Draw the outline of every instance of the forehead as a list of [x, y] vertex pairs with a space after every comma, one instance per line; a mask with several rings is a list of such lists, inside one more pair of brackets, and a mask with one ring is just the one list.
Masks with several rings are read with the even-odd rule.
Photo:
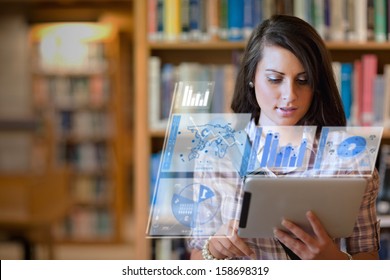
[[258, 70], [264, 70], [270, 69], [282, 72], [289, 70], [288, 72], [304, 72], [304, 67], [296, 56], [290, 51], [284, 48], [277, 46], [264, 46], [263, 50], [262, 57], [258, 64]]

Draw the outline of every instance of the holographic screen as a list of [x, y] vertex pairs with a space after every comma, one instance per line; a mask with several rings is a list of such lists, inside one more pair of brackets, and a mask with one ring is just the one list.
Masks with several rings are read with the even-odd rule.
[[151, 237], [207, 237], [211, 235], [232, 235], [231, 227], [224, 227], [232, 220], [238, 222], [240, 203], [242, 196], [242, 179], [248, 174], [257, 174], [264, 176], [370, 176], [374, 169], [383, 130], [381, 127], [324, 127], [318, 132], [316, 126], [281, 126], [259, 127], [254, 125], [250, 118], [250, 114], [213, 114], [208, 112], [213, 94], [213, 82], [180, 82], [175, 88], [174, 96], [159, 168], [151, 204], [147, 235]]

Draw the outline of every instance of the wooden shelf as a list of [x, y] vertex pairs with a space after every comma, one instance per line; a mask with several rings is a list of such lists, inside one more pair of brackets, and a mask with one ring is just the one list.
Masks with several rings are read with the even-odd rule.
[[[244, 49], [246, 44], [245, 41], [232, 42], [228, 41], [215, 40], [213, 41], [174, 41], [170, 42], [164, 41], [153, 41], [149, 42], [149, 48], [152, 50], [204, 50], [231, 50]], [[390, 42], [384, 42], [382, 43], [370, 41], [364, 42], [338, 41], [329, 41], [325, 43], [327, 47], [330, 51], [335, 50], [356, 50], [360, 51], [381, 50], [390, 50]]]
[[[150, 181], [149, 166], [151, 153], [161, 148], [162, 141], [165, 137], [166, 130], [149, 130], [148, 117], [149, 100], [148, 93], [148, 62], [150, 56], [157, 56], [161, 59], [161, 63], [170, 63], [174, 65], [184, 62], [191, 62], [220, 64], [231, 63], [233, 52], [245, 50], [246, 41], [233, 42], [216, 40], [212, 41], [149, 41], [147, 31], [147, 5], [142, 1], [134, 1], [134, 20], [137, 24], [134, 38], [135, 42], [134, 51], [136, 75], [134, 76], [135, 82], [135, 107], [136, 111], [135, 120], [135, 157], [138, 164], [135, 164], [136, 220], [137, 239], [136, 250], [137, 258], [147, 259], [151, 258], [151, 243], [145, 233], [147, 227], [149, 206], [149, 187]], [[330, 41], [325, 43], [335, 61], [350, 62], [360, 58], [362, 54], [373, 53], [378, 55], [379, 69], [386, 63], [390, 63], [390, 42], [381, 43], [375, 42], [342, 42]], [[390, 141], [390, 129], [385, 129], [382, 138], [385, 142]]]
[[239, 42], [217, 41], [206, 41], [202, 42], [192, 41], [186, 41], [180, 42], [182, 41], [170, 42], [159, 42], [150, 42], [149, 45], [150, 49], [157, 50], [214, 50], [228, 50], [243, 49], [245, 46], [245, 42], [241, 41]]

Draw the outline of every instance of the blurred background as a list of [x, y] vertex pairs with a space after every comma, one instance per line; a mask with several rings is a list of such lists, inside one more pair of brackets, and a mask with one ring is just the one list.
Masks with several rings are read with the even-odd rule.
[[[390, 24], [389, 1], [317, 0], [0, 0], [0, 259], [188, 259], [183, 239], [148, 239], [146, 234], [151, 196], [159, 166], [174, 85], [177, 80], [215, 80], [213, 112], [229, 112], [235, 78], [247, 37], [256, 25], [273, 14], [279, 13], [296, 15], [311, 23], [325, 40], [332, 57], [336, 76], [349, 123], [356, 125], [376, 125], [385, 127], [377, 164], [381, 179], [378, 206], [381, 222], [381, 259], [390, 259]], [[371, 123], [362, 123], [362, 103], [373, 118]], [[364, 73], [365, 96], [374, 105], [368, 108], [358, 77]]]
[[0, 0], [0, 7], [0, 259], [135, 259], [134, 241], [132, 152], [134, 148], [132, 139], [133, 127], [132, 73], [133, 67], [133, 1], [127, 0], [108, 1], [36, 0]]

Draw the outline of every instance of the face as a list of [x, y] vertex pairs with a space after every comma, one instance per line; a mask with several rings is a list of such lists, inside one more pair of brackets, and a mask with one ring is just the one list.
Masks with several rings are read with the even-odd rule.
[[295, 125], [307, 112], [312, 102], [313, 94], [305, 71], [302, 65], [295, 55], [286, 49], [276, 46], [265, 46], [263, 52], [263, 58], [257, 65], [254, 83], [257, 101], [261, 109], [259, 124], [262, 126], [285, 125]]

